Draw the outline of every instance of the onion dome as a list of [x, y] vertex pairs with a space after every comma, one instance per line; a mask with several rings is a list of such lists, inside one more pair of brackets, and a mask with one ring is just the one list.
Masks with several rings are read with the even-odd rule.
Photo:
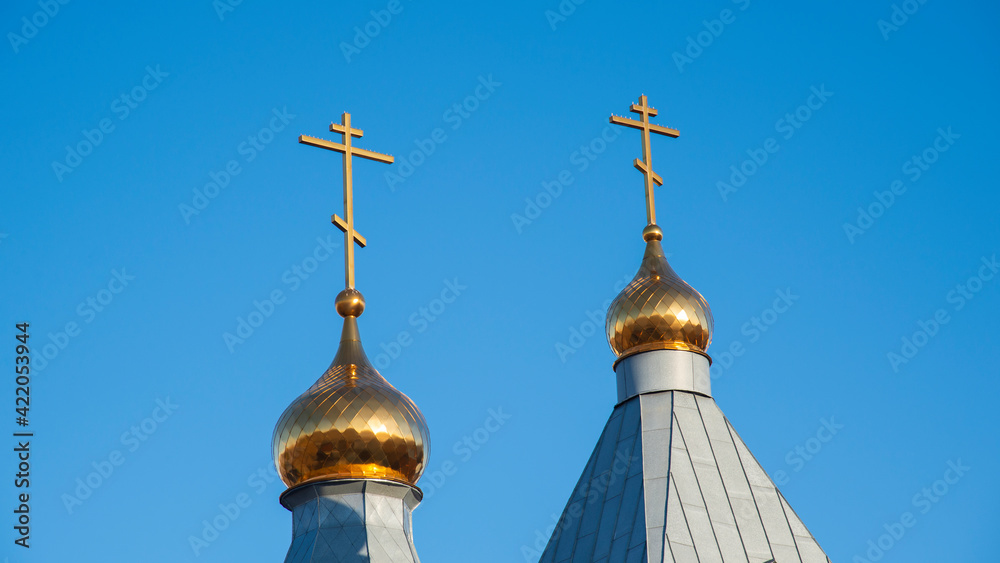
[[679, 277], [668, 263], [661, 245], [662, 229], [651, 223], [643, 232], [646, 248], [640, 269], [630, 284], [623, 289], [610, 305], [606, 320], [607, 337], [612, 348], [619, 359], [641, 352], [652, 350], [688, 350], [708, 357], [706, 351], [711, 341], [713, 326], [713, 319], [709, 305], [702, 295]]
[[276, 425], [272, 441], [274, 459], [279, 475], [289, 488], [307, 483], [340, 479], [383, 479], [415, 486], [429, 457], [429, 430], [422, 414], [411, 399], [393, 387], [371, 364], [363, 350], [356, 319], [364, 311], [364, 299], [356, 289], [347, 289], [337, 296], [337, 311], [345, 318], [339, 349], [331, 365], [321, 377], [286, 409]]

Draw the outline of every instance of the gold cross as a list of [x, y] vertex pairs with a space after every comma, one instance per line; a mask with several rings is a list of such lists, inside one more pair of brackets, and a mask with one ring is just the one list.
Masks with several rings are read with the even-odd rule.
[[344, 195], [344, 209], [346, 220], [334, 214], [331, 218], [332, 223], [345, 233], [345, 265], [346, 285], [347, 289], [354, 289], [354, 242], [363, 248], [367, 245], [364, 237], [354, 229], [352, 173], [352, 155], [376, 161], [390, 164], [394, 162], [393, 156], [353, 147], [352, 142], [352, 137], [361, 138], [364, 131], [351, 127], [351, 114], [344, 112], [341, 124], [330, 123], [330, 131], [342, 134], [342, 143], [333, 142], [305, 135], [299, 137], [300, 143], [343, 153]]
[[635, 159], [634, 166], [645, 175], [647, 220], [649, 225], [654, 225], [656, 221], [655, 214], [654, 183], [659, 186], [664, 185], [661, 177], [653, 171], [651, 161], [650, 133], [656, 133], [675, 138], [679, 137], [678, 130], [651, 124], [649, 118], [658, 114], [657, 110], [649, 106], [645, 95], [640, 95], [639, 103], [630, 105], [630, 111], [641, 115], [641, 121], [614, 115], [610, 116], [610, 123], [642, 130], [642, 138], [643, 160]]

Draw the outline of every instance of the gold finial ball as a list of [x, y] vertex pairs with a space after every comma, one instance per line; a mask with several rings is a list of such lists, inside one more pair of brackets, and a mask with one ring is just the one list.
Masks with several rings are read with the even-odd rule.
[[337, 295], [335, 303], [337, 312], [343, 317], [360, 317], [365, 308], [365, 301], [360, 291], [350, 288], [342, 291]]
[[662, 229], [658, 226], [654, 224], [650, 224], [644, 228], [643, 233], [642, 233], [644, 241], [649, 242], [655, 240], [660, 241], [663, 237], [663, 233]]

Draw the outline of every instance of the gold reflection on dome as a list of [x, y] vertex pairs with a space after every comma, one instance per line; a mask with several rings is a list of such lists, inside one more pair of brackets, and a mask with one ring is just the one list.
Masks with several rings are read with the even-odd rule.
[[346, 316], [340, 348], [331, 366], [315, 384], [288, 407], [279, 420], [273, 436], [273, 455], [280, 476], [289, 488], [309, 482], [349, 478], [367, 478], [391, 480], [415, 486], [425, 467], [429, 454], [429, 432], [422, 414], [411, 400], [392, 386], [370, 363], [361, 346], [356, 317]]
[[367, 246], [367, 240], [354, 228], [352, 164], [353, 156], [391, 164], [394, 157], [354, 146], [351, 138], [363, 136], [363, 131], [354, 127], [349, 113], [343, 113], [341, 124], [330, 124], [330, 130], [342, 136], [340, 143], [303, 135], [299, 139], [300, 143], [342, 153], [344, 169], [344, 219], [334, 214], [331, 220], [345, 235], [345, 289], [338, 294], [335, 304], [337, 311], [345, 320], [339, 349], [331, 365], [318, 381], [287, 408], [277, 423], [272, 439], [273, 457], [280, 476], [290, 488], [307, 483], [338, 479], [385, 479], [415, 486], [425, 467], [429, 454], [429, 432], [422, 414], [411, 400], [392, 386], [371, 364], [363, 350], [356, 321], [365, 309], [365, 299], [355, 287], [354, 245]]
[[641, 267], [631, 283], [622, 290], [609, 307], [606, 322], [606, 329], [609, 342], [619, 359], [644, 351], [661, 349], [688, 350], [707, 356], [706, 351], [711, 341], [713, 318], [708, 304], [701, 294], [680, 278], [669, 265], [661, 245], [662, 231], [652, 224], [643, 232], [647, 244]]

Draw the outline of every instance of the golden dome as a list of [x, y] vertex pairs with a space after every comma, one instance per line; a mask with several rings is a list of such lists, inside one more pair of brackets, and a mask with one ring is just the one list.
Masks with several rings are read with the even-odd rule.
[[706, 351], [711, 341], [713, 326], [713, 318], [708, 304], [701, 294], [680, 278], [669, 265], [661, 246], [662, 232], [656, 225], [650, 225], [642, 232], [647, 245], [641, 266], [631, 283], [622, 290], [609, 307], [606, 322], [607, 336], [612, 349], [620, 359], [639, 352], [663, 349], [692, 351], [707, 356]]
[[[428, 427], [421, 412], [407, 396], [397, 390], [371, 365], [361, 345], [356, 316], [348, 315], [345, 319], [339, 350], [331, 365], [319, 380], [287, 408], [277, 423], [272, 440], [274, 460], [281, 478], [289, 488], [310, 482], [338, 479], [385, 479], [415, 486], [425, 467], [430, 447]], [[358, 291], [356, 295], [338, 297], [338, 311], [360, 313], [364, 302]]]

